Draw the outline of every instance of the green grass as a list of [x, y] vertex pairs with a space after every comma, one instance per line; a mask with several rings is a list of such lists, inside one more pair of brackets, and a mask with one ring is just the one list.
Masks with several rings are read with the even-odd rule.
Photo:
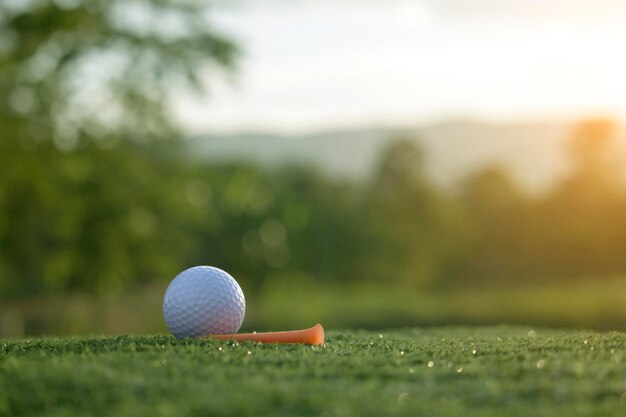
[[581, 332], [508, 327], [463, 328], [455, 327], [374, 332], [364, 331], [329, 331], [326, 347], [258, 345], [215, 341], [177, 340], [168, 336], [131, 336], [95, 338], [0, 339], [0, 416], [182, 416], [186, 415], [261, 416], [557, 416], [626, 416], [626, 334]]

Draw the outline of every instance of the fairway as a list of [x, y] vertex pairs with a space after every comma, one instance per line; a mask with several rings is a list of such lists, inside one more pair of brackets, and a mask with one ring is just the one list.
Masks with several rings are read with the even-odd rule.
[[626, 334], [561, 331], [511, 327], [463, 328], [456, 327], [375, 332], [355, 331], [328, 331], [326, 346], [236, 344], [222, 341], [177, 340], [169, 336], [129, 336], [98, 338], [5, 339], [0, 342], [0, 415], [5, 416], [90, 416], [181, 416], [185, 415], [262, 416], [496, 416], [623, 416], [626, 411]]

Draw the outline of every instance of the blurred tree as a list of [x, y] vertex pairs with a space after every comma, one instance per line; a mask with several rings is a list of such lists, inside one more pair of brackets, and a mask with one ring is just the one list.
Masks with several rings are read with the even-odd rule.
[[568, 180], [561, 185], [562, 191], [569, 188], [573, 192], [580, 195], [584, 193], [619, 195], [623, 193], [623, 181], [621, 167], [626, 162], [626, 158], [616, 148], [616, 134], [617, 127], [615, 121], [604, 119], [582, 121], [575, 129], [570, 144], [570, 152], [572, 163], [572, 172]]
[[456, 251], [457, 241], [454, 237], [459, 231], [454, 207], [447, 201], [429, 181], [426, 175], [423, 153], [414, 141], [403, 139], [392, 142], [383, 152], [378, 169], [370, 190], [367, 209], [377, 242], [375, 253], [366, 263], [372, 264], [371, 273], [383, 280], [394, 280], [408, 287], [422, 287], [432, 285], [442, 277], [449, 261], [448, 257]]
[[193, 235], [185, 235], [182, 216], [188, 209], [184, 191], [188, 169], [179, 156], [180, 143], [166, 139], [178, 138], [178, 129], [168, 106], [170, 96], [182, 90], [204, 91], [207, 69], [215, 74], [232, 70], [237, 51], [234, 45], [216, 33], [207, 18], [208, 2], [170, 0], [116, 1], [112, 0], [0, 1], [0, 195], [0, 291], [5, 297], [69, 290], [107, 291], [120, 290], [178, 270], [184, 261], [187, 248], [193, 246]]
[[618, 273], [626, 269], [626, 261], [622, 249], [626, 244], [626, 193], [622, 171], [625, 155], [621, 154], [616, 145], [615, 137], [616, 125], [611, 120], [600, 119], [581, 122], [574, 130], [570, 144], [570, 151], [572, 166], [569, 176], [564, 179], [541, 204], [536, 214], [536, 259], [547, 268], [572, 276], [579, 275]]
[[259, 290], [268, 280], [287, 280], [296, 277], [323, 282], [359, 282], [372, 277], [366, 271], [372, 237], [366, 232], [362, 190], [355, 185], [336, 183], [324, 178], [314, 170], [303, 166], [286, 166], [274, 172], [266, 172], [252, 165], [240, 163], [235, 165], [197, 166], [184, 190], [191, 206], [186, 213], [183, 228], [185, 236], [194, 236], [194, 245], [186, 250], [191, 264], [206, 263], [219, 265], [234, 274], [247, 291]]
[[172, 135], [173, 120], [167, 109], [168, 97], [182, 89], [201, 92], [206, 86], [206, 70], [232, 69], [236, 53], [234, 45], [217, 34], [207, 19], [208, 2], [192, 0], [136, 0], [132, 1], [108, 0], [34, 0], [25, 2], [9, 1], [0, 3], [0, 31], [3, 41], [0, 48], [0, 90], [5, 98], [0, 111], [5, 122], [21, 121], [25, 130], [20, 132], [31, 145], [52, 138], [61, 150], [73, 149], [86, 139], [114, 141], [120, 137], [136, 140]]
[[296, 167], [292, 167], [282, 172], [282, 201], [289, 202], [283, 211], [282, 217], [290, 236], [291, 259], [290, 266], [294, 273], [304, 273], [323, 282], [361, 283], [375, 278], [369, 270], [369, 259], [374, 251], [372, 245], [374, 237], [368, 225], [362, 188], [354, 184], [331, 182], [312, 171]]
[[469, 227], [467, 255], [462, 261], [456, 279], [469, 283], [479, 281], [493, 281], [497, 279], [511, 280], [525, 273], [526, 261], [523, 248], [526, 243], [527, 221], [531, 210], [530, 199], [502, 167], [485, 167], [463, 181], [460, 188], [459, 202], [467, 215], [466, 220]]

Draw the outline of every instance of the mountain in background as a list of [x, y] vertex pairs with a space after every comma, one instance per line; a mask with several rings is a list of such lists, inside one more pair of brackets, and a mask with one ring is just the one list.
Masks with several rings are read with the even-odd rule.
[[[326, 175], [353, 180], [363, 180], [374, 172], [382, 149], [392, 141], [400, 138], [413, 140], [425, 151], [428, 172], [433, 180], [444, 185], [451, 185], [473, 171], [489, 165], [498, 165], [503, 167], [526, 188], [532, 191], [542, 191], [566, 174], [568, 169], [567, 142], [570, 140], [575, 124], [553, 122], [509, 124], [489, 124], [469, 122], [448, 122], [417, 128], [382, 128], [330, 131], [311, 134], [293, 135], [262, 133], [211, 134], [190, 139], [194, 155], [217, 162], [232, 161], [248, 161], [271, 167], [287, 164], [304, 164], [316, 167]], [[626, 153], [626, 140], [620, 138], [620, 145]]]

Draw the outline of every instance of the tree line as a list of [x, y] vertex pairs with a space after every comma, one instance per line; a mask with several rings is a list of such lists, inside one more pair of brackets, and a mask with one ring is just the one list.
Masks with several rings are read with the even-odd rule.
[[128, 291], [150, 283], [168, 280], [186, 266], [211, 263], [232, 272], [252, 291], [272, 280], [304, 279], [324, 283], [382, 283], [412, 288], [505, 284], [542, 280], [568, 280], [592, 276], [598, 279], [626, 273], [626, 193], [616, 152], [611, 148], [610, 121], [589, 121], [578, 126], [571, 141], [572, 167], [570, 174], [543, 195], [527, 194], [503, 168], [487, 167], [463, 179], [453, 191], [439, 189], [424, 172], [424, 156], [413, 140], [395, 140], [381, 155], [376, 174], [367, 183], [349, 183], [326, 177], [311, 168], [293, 165], [271, 170], [244, 164], [217, 164], [188, 159], [178, 151], [185, 143], [139, 144], [123, 140], [111, 148], [91, 143], [70, 152], [61, 151], [50, 142], [26, 149], [14, 140], [3, 141], [0, 186], [0, 280], [3, 296], [15, 297], [71, 291], [102, 292]]

